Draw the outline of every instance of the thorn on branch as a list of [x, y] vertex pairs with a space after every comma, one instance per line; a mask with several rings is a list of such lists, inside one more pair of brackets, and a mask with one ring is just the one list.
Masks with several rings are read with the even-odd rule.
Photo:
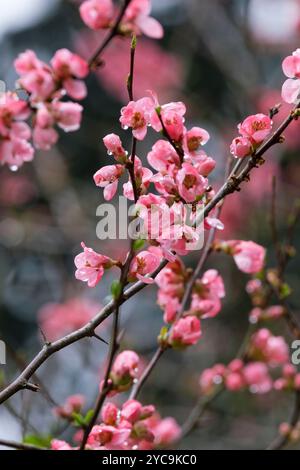
[[35, 384], [25, 381], [22, 384], [22, 388], [25, 389], [29, 390], [33, 392], [35, 392], [35, 393], [40, 391], [40, 389], [39, 385]]

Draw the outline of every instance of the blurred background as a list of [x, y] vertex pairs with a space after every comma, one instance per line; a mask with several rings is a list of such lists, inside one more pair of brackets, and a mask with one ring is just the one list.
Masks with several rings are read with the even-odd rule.
[[[126, 252], [127, 242], [103, 242], [96, 238], [96, 207], [103, 202], [102, 191], [95, 187], [92, 178], [95, 171], [109, 161], [101, 138], [109, 132], [120, 133], [125, 144], [128, 137], [120, 128], [118, 122], [120, 107], [127, 101], [126, 82], [129, 66], [129, 39], [116, 39], [104, 53], [102, 67], [88, 79], [89, 96], [84, 103], [85, 110], [81, 131], [70, 135], [62, 134], [57, 146], [51, 152], [37, 152], [34, 161], [13, 174], [7, 167], [0, 167], [0, 337], [7, 345], [7, 366], [0, 366], [1, 381], [9, 382], [42, 345], [40, 327], [49, 339], [58, 338], [82, 325], [109, 300], [110, 285], [115, 273], [110, 273], [96, 289], [89, 289], [74, 279], [74, 256], [79, 253], [81, 240], [98, 251], [116, 258]], [[250, 113], [265, 112], [280, 102], [280, 91], [284, 78], [281, 67], [282, 59], [300, 46], [300, 0], [153, 0], [153, 15], [164, 25], [166, 33], [162, 42], [139, 38], [136, 56], [135, 96], [140, 99], [150, 87], [158, 93], [161, 102], [182, 100], [188, 105], [187, 127], [198, 125], [210, 131], [211, 139], [206, 147], [207, 153], [217, 160], [217, 167], [210, 180], [216, 188], [221, 183], [231, 140], [236, 136], [236, 125]], [[151, 377], [140, 398], [145, 404], [154, 402], [163, 416], [173, 416], [182, 424], [197, 399], [199, 375], [203, 369], [217, 362], [227, 363], [235, 356], [246, 331], [251, 303], [245, 291], [246, 276], [238, 272], [231, 259], [219, 255], [210, 258], [207, 265], [219, 269], [225, 281], [227, 296], [221, 313], [213, 320], [203, 322], [204, 334], [198, 345], [183, 353], [170, 352], [165, 355]], [[27, 391], [21, 393], [0, 408], [0, 438], [17, 439], [38, 432], [46, 437], [61, 427], [52, 414], [53, 403], [63, 403], [68, 394], [85, 393], [90, 407], [95, 398], [107, 347], [95, 339], [81, 341], [52, 357], [37, 375], [49, 393], [33, 394]], [[14, 58], [25, 49], [33, 49], [42, 60], [49, 61], [57, 49], [66, 47], [88, 58], [103, 39], [85, 28], [78, 14], [79, 1], [63, 0], [11, 0], [1, 4], [0, 31], [0, 78], [13, 90], [16, 77], [13, 65]], [[272, 175], [276, 176], [278, 191], [278, 216], [280, 233], [284, 232], [287, 214], [295, 198], [299, 197], [300, 161], [300, 139], [299, 124], [293, 123], [285, 134], [286, 142], [268, 152], [267, 163], [255, 172], [249, 183], [243, 186], [242, 191], [227, 198], [222, 219], [226, 227], [222, 238], [253, 240], [268, 247], [268, 261], [271, 266], [274, 259], [268, 215], [270, 211]], [[264, 448], [275, 436], [280, 422], [287, 419], [292, 406], [292, 396], [273, 392], [259, 398], [248, 393], [222, 394], [205, 415], [199, 428], [181, 444], [184, 449], [241, 449]], [[162, 312], [156, 304], [156, 288], [149, 287], [122, 307], [122, 324], [126, 331], [121, 348], [135, 348], [147, 361], [156, 348], [156, 337], [162, 325]], [[289, 266], [288, 281], [295, 293], [291, 301], [298, 310], [299, 261], [296, 257]], [[151, 134], [139, 145], [138, 154], [143, 161], [155, 140]], [[288, 112], [289, 107], [284, 104], [274, 120], [278, 124]], [[108, 340], [110, 319], [98, 331]], [[193, 255], [184, 261], [192, 266], [197, 262]], [[299, 243], [299, 230], [296, 236], [296, 248]], [[67, 430], [61, 437], [70, 438]]]

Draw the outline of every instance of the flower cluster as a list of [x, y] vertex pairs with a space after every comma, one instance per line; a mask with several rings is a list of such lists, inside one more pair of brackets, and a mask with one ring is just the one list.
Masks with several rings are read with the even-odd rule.
[[[300, 375], [296, 373], [296, 369], [289, 363], [289, 355], [288, 346], [283, 337], [279, 336], [275, 336], [268, 330], [264, 328], [259, 330], [251, 337], [247, 354], [245, 360], [235, 359], [227, 366], [220, 364], [216, 364], [211, 368], [204, 370], [200, 377], [199, 381], [201, 393], [206, 394], [210, 394], [214, 392], [216, 387], [221, 384], [229, 391], [239, 391], [243, 389], [248, 389], [253, 393], [268, 393], [273, 387], [277, 390], [284, 389], [292, 389], [300, 386]], [[277, 366], [282, 366], [283, 377], [273, 382], [270, 372]]]
[[252, 154], [255, 150], [266, 138], [271, 132], [273, 123], [269, 116], [260, 113], [255, 115], [248, 116], [243, 122], [238, 125], [238, 129], [240, 136], [235, 138], [232, 142], [230, 149], [233, 156], [237, 158], [244, 158]]
[[[45, 150], [49, 150], [58, 140], [58, 133], [55, 126], [67, 132], [79, 130], [83, 107], [72, 101], [62, 100], [67, 93], [74, 100], [82, 100], [87, 95], [86, 87], [83, 79], [89, 74], [89, 68], [87, 62], [67, 49], [61, 49], [56, 52], [49, 65], [39, 59], [33, 51], [29, 50], [19, 55], [15, 62], [15, 69], [19, 76], [18, 86], [28, 94], [28, 100], [21, 99], [14, 93], [8, 92], [2, 97], [0, 105], [0, 164], [7, 164], [14, 170], [18, 169], [24, 162], [32, 160], [34, 155], [34, 148]], [[26, 122], [30, 117], [33, 124], [32, 130]], [[31, 138], [35, 147], [30, 142]]]
[[[162, 419], [153, 405], [144, 406], [139, 402], [135, 400], [129, 400], [119, 408], [113, 403], [109, 402], [103, 407], [102, 414], [102, 422], [94, 426], [90, 432], [86, 446], [86, 449], [93, 450], [149, 450], [170, 445], [178, 440], [181, 434], [181, 430], [176, 421], [172, 418], [168, 418]], [[51, 444], [52, 450], [76, 450], [78, 447], [73, 447], [64, 441], [53, 440]], [[78, 441], [82, 438], [82, 434], [80, 433], [75, 436]]]
[[[150, 16], [151, 8], [151, 0], [132, 0], [127, 7], [119, 28], [120, 34], [129, 35], [132, 33], [139, 34], [144, 34], [149, 37], [158, 39], [163, 36], [163, 29], [160, 23], [152, 17]], [[83, 21], [87, 26], [93, 30], [107, 29], [113, 27], [114, 19], [117, 15], [117, 11], [112, 0], [85, 0], [80, 7], [80, 14]]]

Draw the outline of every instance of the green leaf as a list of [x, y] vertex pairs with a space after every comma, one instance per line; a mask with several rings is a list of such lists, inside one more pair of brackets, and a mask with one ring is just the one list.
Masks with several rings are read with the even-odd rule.
[[29, 444], [37, 446], [43, 448], [50, 448], [51, 442], [53, 438], [51, 435], [39, 435], [29, 434], [28, 436], [27, 434], [23, 440], [24, 445], [25, 444]]
[[84, 427], [86, 423], [85, 421], [85, 417], [84, 417], [79, 413], [73, 412], [72, 415], [72, 417], [74, 421], [75, 425], [79, 426], [80, 427]]
[[85, 424], [88, 425], [91, 420], [91, 418], [92, 418], [94, 414], [94, 410], [92, 409], [90, 409], [86, 414], [84, 418]]
[[280, 286], [280, 298], [283, 299], [287, 298], [291, 293], [292, 291], [290, 287], [287, 283], [285, 283]]
[[136, 240], [135, 240], [133, 244], [133, 249], [136, 251], [138, 251], [144, 247], [145, 241], [146, 240], [140, 239]]
[[111, 288], [111, 293], [114, 299], [116, 300], [120, 296], [122, 289], [122, 287], [120, 281], [116, 280], [115, 279], [112, 283]]

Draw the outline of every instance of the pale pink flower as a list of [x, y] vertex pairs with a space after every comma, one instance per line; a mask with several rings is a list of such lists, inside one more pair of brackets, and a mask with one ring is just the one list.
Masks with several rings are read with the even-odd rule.
[[[148, 90], [148, 92], [150, 95], [152, 103], [152, 109], [150, 122], [153, 129], [157, 132], [162, 132], [162, 126], [161, 119], [162, 120], [166, 130], [171, 138], [178, 143], [182, 143], [183, 138], [186, 131], [184, 125], [185, 120], [186, 106], [181, 102], [172, 102], [165, 104], [161, 106], [159, 103], [158, 98], [155, 92]], [[161, 120], [160, 119], [157, 113], [159, 107]]]
[[22, 166], [24, 162], [32, 161], [34, 156], [34, 150], [30, 143], [23, 139], [15, 139], [11, 141], [7, 140], [0, 142], [0, 164], [7, 164], [11, 169], [15, 170]]
[[37, 149], [46, 150], [50, 150], [57, 142], [59, 137], [57, 131], [52, 127], [48, 127], [42, 128], [44, 127], [35, 126], [33, 130], [33, 139], [34, 145]]
[[64, 405], [54, 408], [54, 413], [58, 416], [62, 418], [68, 419], [72, 419], [73, 412], [74, 413], [79, 413], [84, 405], [85, 401], [85, 399], [83, 395], [73, 395], [69, 397], [68, 397]]
[[184, 140], [183, 145], [185, 152], [190, 155], [193, 156], [197, 155], [201, 149], [201, 147], [207, 143], [210, 138], [209, 134], [205, 129], [198, 127], [193, 127], [193, 128], [186, 132], [184, 136]]
[[122, 448], [126, 441], [129, 437], [132, 429], [124, 428], [120, 429], [109, 425], [102, 424], [100, 425], [95, 425], [92, 429], [88, 439], [88, 444], [93, 447], [94, 446], [104, 446], [108, 449], [118, 448]]
[[107, 403], [103, 406], [101, 415], [104, 423], [105, 424], [113, 426], [116, 424], [118, 417], [119, 412], [117, 407], [115, 404], [111, 403]]
[[266, 251], [265, 248], [259, 245], [252, 241], [244, 241], [232, 240], [225, 243], [230, 249], [236, 264], [241, 271], [250, 274], [260, 272], [264, 265]]
[[103, 167], [95, 173], [94, 178], [95, 184], [100, 187], [104, 189], [104, 198], [109, 201], [113, 198], [116, 193], [118, 186], [118, 182], [120, 178], [123, 174], [125, 170], [123, 165], [116, 164], [118, 165], [110, 165]]
[[76, 279], [87, 282], [89, 287], [95, 287], [99, 283], [103, 276], [104, 270], [112, 266], [112, 260], [109, 258], [96, 252], [91, 248], [86, 247], [82, 241], [83, 252], [75, 257], [75, 265], [77, 269], [75, 275]]
[[157, 425], [151, 429], [154, 435], [154, 444], [157, 446], [168, 446], [175, 442], [179, 440], [181, 435], [181, 428], [173, 417], [169, 417], [159, 421]]
[[192, 295], [192, 300], [190, 309], [190, 313], [199, 316], [203, 319], [215, 317], [221, 310], [221, 304], [220, 299], [224, 297], [225, 293], [224, 284], [222, 278], [216, 270], [211, 269], [205, 272], [202, 278], [196, 282], [194, 291]]
[[39, 60], [36, 55], [34, 51], [30, 50], [26, 50], [26, 51], [20, 54], [14, 62], [14, 65], [17, 73], [22, 76], [28, 73], [37, 69], [38, 68], [42, 68], [47, 65], [46, 64]]
[[75, 450], [66, 442], [61, 440], [55, 439], [51, 441], [51, 449], [57, 451], [66, 451]]
[[225, 381], [225, 385], [228, 390], [233, 391], [237, 391], [241, 390], [244, 386], [245, 384], [243, 378], [243, 376], [239, 373], [235, 372], [231, 372], [227, 375], [226, 376]]
[[296, 49], [292, 55], [285, 58], [282, 64], [283, 71], [286, 76], [289, 77], [284, 83], [282, 89], [282, 97], [285, 102], [290, 103], [296, 103], [298, 99], [300, 91], [300, 49]]
[[87, 76], [89, 72], [89, 67], [87, 62], [78, 55], [73, 53], [67, 49], [60, 49], [55, 54], [51, 61], [51, 64], [56, 77], [61, 83], [63, 87], [71, 98], [80, 100], [85, 98], [87, 94], [86, 84], [81, 80]]
[[199, 174], [205, 177], [206, 177], [215, 169], [216, 165], [216, 161], [212, 158], [207, 155], [203, 150], [199, 150], [196, 155], [193, 155], [189, 157], [186, 154], [185, 158], [185, 162], [192, 163], [193, 165], [197, 170]]
[[261, 113], [259, 114], [249, 116], [240, 124], [238, 126], [239, 133], [244, 137], [248, 138], [256, 145], [261, 143], [271, 132], [273, 123], [269, 116]]
[[169, 342], [172, 347], [183, 347], [196, 344], [200, 338], [202, 333], [201, 330], [201, 325], [199, 319], [193, 316], [188, 316], [178, 320], [172, 327], [169, 338]]
[[124, 129], [131, 128], [133, 133], [134, 137], [139, 140], [143, 140], [147, 133], [147, 126], [149, 125], [151, 112], [153, 109], [153, 101], [149, 98], [145, 97], [137, 101], [130, 101], [127, 106], [123, 107], [121, 110], [121, 115], [120, 120], [121, 124]]
[[96, 30], [110, 27], [114, 14], [114, 6], [112, 0], [88, 0], [84, 1], [80, 7], [80, 14], [83, 21], [90, 29]]
[[200, 377], [199, 382], [201, 393], [208, 395], [212, 393], [217, 385], [220, 385], [223, 381], [226, 371], [226, 367], [222, 364], [216, 364], [211, 368], [205, 369], [202, 373]]
[[115, 134], [108, 134], [110, 135], [106, 135], [103, 139], [104, 144], [107, 150], [109, 155], [113, 155], [116, 160], [121, 163], [125, 162], [127, 158], [127, 152], [124, 150], [123, 145], [119, 136]]
[[289, 359], [289, 350], [288, 346], [286, 342], [282, 336], [275, 336], [266, 328], [262, 328], [252, 336], [251, 340], [252, 354], [256, 356], [264, 357], [263, 358], [270, 366], [274, 366], [287, 363]]
[[163, 28], [159, 22], [154, 18], [149, 16], [151, 11], [151, 0], [132, 0], [126, 10], [122, 25], [125, 30], [134, 31], [137, 35], [142, 33], [149, 37], [156, 39], [162, 38], [164, 34]]
[[113, 376], [117, 376], [118, 380], [122, 380], [126, 376], [133, 378], [137, 377], [138, 368], [140, 360], [138, 355], [134, 351], [126, 350], [118, 354], [115, 360], [112, 369]]
[[151, 151], [148, 153], [147, 158], [150, 165], [156, 170], [163, 173], [168, 173], [169, 169], [173, 166], [178, 167], [180, 166], [180, 162], [178, 154], [170, 143], [164, 140], [158, 140], [153, 146]]
[[202, 196], [208, 186], [207, 179], [200, 175], [195, 167], [188, 163], [183, 163], [181, 168], [178, 172], [176, 178], [178, 186], [178, 191], [181, 197], [187, 202], [194, 202], [198, 196]]
[[243, 375], [246, 383], [249, 387], [251, 392], [261, 394], [269, 392], [272, 388], [272, 380], [269, 374], [266, 364], [259, 362], [253, 362], [246, 365], [243, 370]]
[[80, 127], [82, 116], [83, 107], [80, 104], [71, 102], [63, 102], [57, 101], [52, 103], [52, 111], [54, 115], [55, 120], [58, 126], [66, 132], [72, 132], [78, 130]]
[[49, 99], [56, 89], [56, 85], [53, 77], [51, 69], [46, 65], [42, 68], [38, 68], [31, 71], [22, 76], [19, 80], [20, 84], [30, 95], [30, 99], [33, 101], [45, 101]]
[[230, 151], [233, 156], [237, 158], [243, 158], [248, 156], [252, 153], [253, 147], [251, 142], [249, 138], [245, 137], [238, 137], [234, 139], [233, 139], [232, 143], [230, 147]]
[[146, 284], [150, 284], [154, 282], [154, 281], [149, 275], [153, 273], [157, 269], [161, 262], [161, 256], [152, 252], [148, 251], [142, 251], [134, 258], [131, 264], [129, 272], [129, 279], [132, 280], [138, 279]]

